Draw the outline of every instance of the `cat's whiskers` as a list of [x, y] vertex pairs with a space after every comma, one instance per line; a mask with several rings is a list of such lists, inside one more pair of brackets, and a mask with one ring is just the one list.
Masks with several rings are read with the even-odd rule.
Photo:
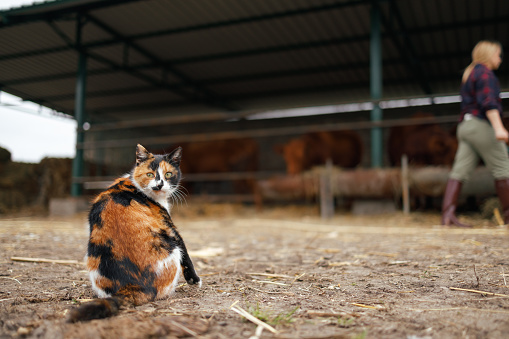
[[181, 202], [181, 205], [185, 204], [186, 206], [187, 204], [186, 197], [186, 193], [184, 191], [180, 191], [180, 189], [177, 193], [178, 196]]
[[180, 185], [177, 185], [173, 191], [171, 193], [169, 197], [172, 201], [173, 202], [178, 205], [178, 204], [182, 205], [185, 203], [187, 206], [187, 202], [185, 198], [187, 194], [184, 191], [185, 189], [186, 188]]

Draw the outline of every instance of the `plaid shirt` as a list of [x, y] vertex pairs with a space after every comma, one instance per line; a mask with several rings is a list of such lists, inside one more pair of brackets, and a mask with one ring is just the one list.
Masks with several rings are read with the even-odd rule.
[[464, 119], [464, 114], [469, 113], [479, 118], [487, 120], [486, 111], [493, 109], [497, 109], [502, 117], [502, 107], [500, 95], [500, 87], [498, 79], [492, 71], [482, 64], [476, 64], [466, 82], [462, 84], [460, 93], [462, 98], [461, 107], [461, 113], [460, 122]]

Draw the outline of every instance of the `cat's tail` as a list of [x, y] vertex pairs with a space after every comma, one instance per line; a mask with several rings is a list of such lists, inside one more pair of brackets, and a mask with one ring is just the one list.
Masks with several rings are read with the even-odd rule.
[[69, 323], [73, 323], [83, 321], [89, 321], [95, 319], [100, 319], [110, 317], [115, 315], [119, 312], [122, 302], [122, 298], [114, 297], [108, 297], [110, 298], [99, 299], [95, 299], [89, 302], [83, 304], [76, 308], [71, 309], [68, 316], [67, 321]]
[[116, 291], [112, 297], [95, 299], [76, 308], [72, 308], [66, 321], [72, 323], [82, 321], [87, 321], [95, 319], [100, 319], [110, 317], [115, 315], [119, 312], [121, 307], [130, 305], [135, 306], [141, 305], [154, 299], [156, 296], [145, 292], [138, 286], [129, 284]]

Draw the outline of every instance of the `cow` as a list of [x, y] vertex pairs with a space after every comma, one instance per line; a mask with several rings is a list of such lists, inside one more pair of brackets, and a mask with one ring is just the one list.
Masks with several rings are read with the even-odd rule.
[[[198, 191], [204, 188], [211, 194], [220, 193], [214, 190], [229, 189], [230, 183], [221, 185], [211, 183], [191, 184], [185, 180], [187, 175], [208, 173], [243, 172], [253, 172], [258, 169], [259, 147], [255, 140], [248, 138], [241, 138], [232, 140], [215, 140], [203, 142], [195, 142], [179, 144], [183, 149], [182, 161], [180, 166], [184, 178], [183, 183], [189, 190]], [[252, 180], [236, 180], [233, 185], [233, 190], [237, 193], [252, 193], [254, 188], [254, 184]]]
[[[403, 154], [407, 155], [409, 163], [413, 166], [452, 166], [457, 148], [458, 144], [454, 133], [447, 130], [437, 124], [423, 124], [419, 125], [398, 126], [391, 128], [388, 143], [388, 152], [390, 164], [394, 166], [401, 166], [401, 158]], [[426, 118], [433, 119], [433, 115], [429, 113], [416, 113], [411, 117], [415, 119], [419, 118], [424, 119]]]
[[346, 131], [331, 131], [311, 132], [303, 135], [297, 138], [292, 139], [283, 145], [276, 146], [276, 151], [282, 154], [286, 164], [286, 170], [288, 174], [295, 175], [319, 165], [324, 165], [329, 158], [334, 165], [344, 168], [353, 168], [359, 165], [362, 159], [363, 146], [361, 138], [359, 134], [353, 131], [344, 130]]
[[242, 139], [228, 140], [215, 140], [203, 142], [189, 143], [181, 144], [183, 151], [183, 157], [181, 165], [182, 173], [211, 173], [251, 171], [256, 170], [258, 165], [258, 146], [255, 140], [247, 138]]

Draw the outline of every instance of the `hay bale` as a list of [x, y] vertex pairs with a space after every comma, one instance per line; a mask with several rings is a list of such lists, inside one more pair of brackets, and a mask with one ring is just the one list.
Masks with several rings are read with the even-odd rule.
[[5, 213], [19, 210], [33, 203], [38, 191], [37, 175], [35, 169], [35, 164], [13, 162], [5, 163], [0, 180], [0, 213]]
[[50, 199], [55, 198], [61, 198], [68, 197], [70, 193], [72, 170], [72, 159], [66, 158], [44, 158], [37, 166], [36, 170], [39, 178], [39, 188], [36, 201], [35, 200], [36, 205], [41, 206], [48, 207]]
[[70, 193], [72, 160], [59, 158], [45, 158], [38, 164], [22, 163], [9, 161], [5, 163], [0, 178], [0, 213], [6, 213], [18, 211], [27, 207], [40, 207], [47, 209], [51, 198], [61, 198], [69, 196]]
[[12, 159], [11, 152], [4, 148], [0, 147], [0, 164], [5, 164], [11, 162], [11, 157]]
[[4, 148], [0, 147], [0, 173], [2, 173], [3, 172], [6, 165], [11, 162], [12, 157], [11, 156], [11, 152]]
[[498, 197], [491, 197], [482, 203], [480, 209], [482, 218], [490, 220], [494, 220], [494, 209], [497, 208], [501, 214], [502, 212], [501, 205], [499, 200]]

